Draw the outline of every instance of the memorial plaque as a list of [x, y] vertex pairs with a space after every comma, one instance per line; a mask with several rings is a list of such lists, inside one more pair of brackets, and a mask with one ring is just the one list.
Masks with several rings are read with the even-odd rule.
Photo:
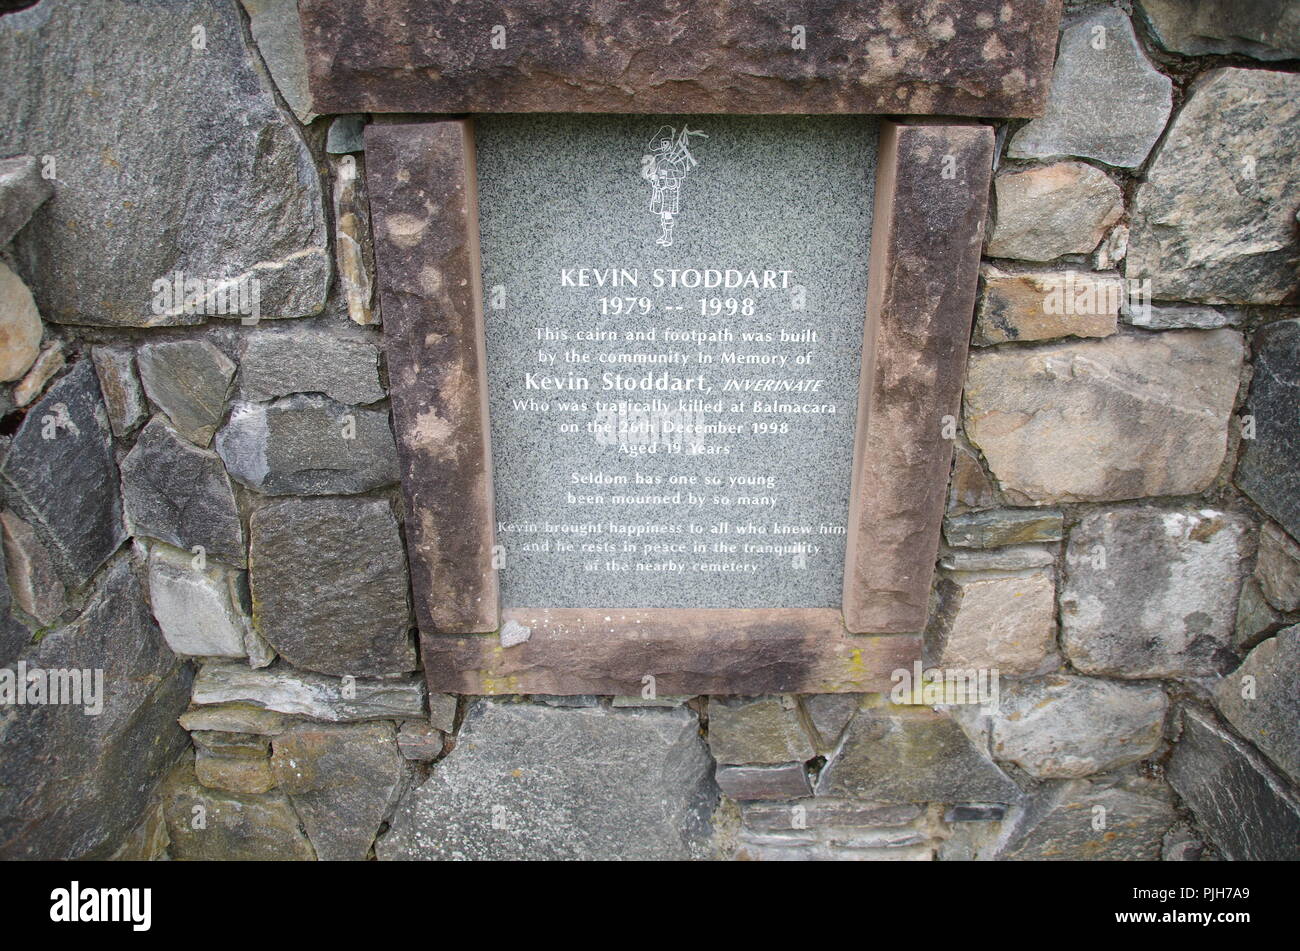
[[877, 135], [877, 121], [863, 117], [502, 116], [479, 119], [475, 128], [487, 367], [502, 605], [507, 608], [835, 608], [840, 604], [866, 302]]

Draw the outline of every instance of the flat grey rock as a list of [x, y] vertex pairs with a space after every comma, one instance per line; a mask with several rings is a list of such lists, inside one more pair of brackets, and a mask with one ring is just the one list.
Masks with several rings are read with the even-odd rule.
[[357, 115], [338, 116], [331, 122], [326, 141], [326, 151], [331, 154], [347, 154], [364, 152], [364, 140], [363, 136], [365, 123], [364, 117]]
[[10, 604], [8, 597], [43, 627], [53, 623], [70, 607], [65, 586], [59, 577], [50, 551], [30, 525], [11, 511], [0, 511], [0, 525], [3, 529], [3, 552], [6, 581], [6, 600], [0, 614], [8, 614]]
[[249, 338], [240, 363], [239, 388], [244, 400], [262, 401], [297, 393], [320, 393], [342, 403], [360, 405], [377, 402], [385, 397], [378, 375], [378, 349], [371, 344], [312, 331], [293, 331], [286, 333], [261, 332]]
[[272, 711], [328, 722], [352, 722], [376, 719], [417, 718], [424, 716], [425, 687], [421, 677], [349, 680], [296, 671], [282, 664], [266, 669], [254, 669], [235, 661], [204, 663], [194, 680], [193, 703], [198, 706], [239, 703], [250, 704]]
[[113, 433], [120, 438], [128, 436], [148, 418], [149, 412], [136, 371], [134, 351], [129, 347], [94, 346], [92, 355]]
[[41, 175], [40, 163], [36, 157], [31, 155], [20, 155], [0, 160], [0, 246], [7, 244], [30, 219], [34, 213], [53, 193], [53, 185]]
[[1237, 485], [1292, 537], [1300, 537], [1300, 422], [1295, 411], [1297, 391], [1300, 387], [1300, 318], [1266, 324], [1257, 332], [1254, 342], [1255, 361], [1250, 393], [1243, 414], [1254, 421], [1254, 439], [1242, 439], [1242, 452], [1234, 479]]
[[1259, 582], [1264, 597], [1276, 608], [1289, 613], [1300, 610], [1300, 546], [1276, 525], [1266, 521], [1260, 528], [1259, 548], [1254, 573]]
[[1063, 515], [1057, 510], [1013, 510], [1007, 509], [970, 513], [945, 517], [943, 525], [944, 537], [948, 544], [958, 548], [1000, 548], [1011, 545], [1059, 541], [1063, 536]]
[[1296, 783], [1300, 783], [1300, 624], [1283, 630], [1256, 646], [1237, 669], [1217, 685], [1214, 692], [1215, 704], [1226, 719]]
[[1136, 790], [1117, 785], [1108, 786], [1083, 780], [1076, 780], [1046, 787], [1033, 798], [1013, 821], [996, 851], [996, 858], [1007, 860], [1106, 861], [1154, 861], [1160, 859], [1165, 834], [1175, 822], [1175, 815], [1167, 788], [1162, 791], [1153, 783], [1135, 783]]
[[253, 40], [281, 94], [302, 124], [310, 124], [317, 116], [311, 109], [311, 98], [307, 77], [307, 64], [296, 0], [239, 0], [249, 16]]
[[1147, 20], [1158, 43], [1167, 50], [1190, 56], [1239, 54], [1266, 61], [1300, 58], [1300, 7], [1285, 0], [1139, 0], [1138, 7]]
[[1144, 307], [1124, 309], [1124, 318], [1127, 323], [1150, 330], [1187, 329], [1212, 329], [1241, 325], [1246, 317], [1242, 311], [1232, 308], [1218, 308], [1201, 305], [1152, 304]]
[[142, 384], [149, 399], [167, 415], [178, 433], [200, 447], [208, 446], [224, 415], [225, 403], [236, 367], [230, 359], [210, 342], [204, 339], [144, 344], [139, 350], [137, 364]]
[[812, 759], [816, 751], [805, 727], [794, 696], [767, 696], [763, 697], [712, 697], [709, 702], [709, 745], [714, 758], [724, 764], [773, 764]]
[[190, 553], [159, 544], [153, 546], [149, 559], [149, 598], [153, 614], [169, 646], [179, 655], [189, 657], [245, 657], [246, 630], [249, 620], [242, 612], [236, 594], [236, 579], [232, 570], [214, 563], [201, 568], [196, 566]]
[[1046, 166], [1000, 172], [995, 178], [996, 216], [986, 247], [986, 255], [1033, 261], [1049, 261], [1066, 254], [1088, 254], [1095, 249], [1108, 229], [1118, 221], [1124, 210], [1121, 188], [1103, 172], [1083, 162], [1060, 162]]

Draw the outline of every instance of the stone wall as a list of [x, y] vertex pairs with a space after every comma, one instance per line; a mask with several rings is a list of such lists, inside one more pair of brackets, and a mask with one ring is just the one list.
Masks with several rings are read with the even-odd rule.
[[[926, 650], [927, 666], [998, 670], [1001, 700], [996, 709], [855, 695], [663, 698], [427, 696], [416, 648], [368, 218], [360, 118], [312, 114], [294, 0], [46, 1], [0, 18], [0, 159], [0, 225], [1, 578], [0, 668], [104, 670], [103, 713], [68, 705], [0, 706], [0, 857], [347, 858], [598, 857], [789, 859], [1294, 858], [1300, 834], [1300, 467], [1297, 197], [1300, 193], [1300, 39], [1295, 22], [1207, 0], [1069, 4], [1045, 116], [998, 126], [1000, 158]], [[186, 288], [183, 278], [217, 276], [227, 284]]]

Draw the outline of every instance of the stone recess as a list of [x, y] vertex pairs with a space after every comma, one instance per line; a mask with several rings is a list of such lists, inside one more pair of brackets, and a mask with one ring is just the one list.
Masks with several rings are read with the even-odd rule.
[[271, 711], [329, 722], [350, 722], [390, 718], [422, 718], [424, 714], [425, 688], [422, 680], [412, 677], [344, 680], [337, 678], [294, 671], [281, 665], [265, 670], [256, 670], [236, 662], [211, 662], [203, 665], [195, 678], [192, 702], [198, 706], [234, 704], [250, 704]]
[[1151, 336], [1122, 336], [1027, 349], [978, 351], [972, 354], [965, 394], [966, 435], [982, 452], [1005, 495], [1015, 504], [1037, 505], [1071, 501], [1102, 501], [1199, 493], [1212, 485], [1226, 453], [1230, 415], [1236, 395], [1243, 352], [1241, 335], [1231, 330], [1173, 331]]
[[290, 664], [305, 670], [337, 675], [370, 676], [411, 671], [417, 667], [411, 629], [406, 562], [396, 520], [387, 501], [332, 498], [316, 500], [283, 500], [256, 508], [250, 519], [250, 584], [255, 628]]
[[[16, 246], [20, 271], [28, 278], [47, 321], [105, 326], [154, 326], [201, 323], [203, 314], [156, 313], [154, 282], [181, 272], [187, 280], [258, 279], [261, 317], [295, 317], [318, 313], [323, 306], [331, 272], [319, 175], [297, 129], [280, 110], [245, 45], [237, 6], [197, 0], [160, 4], [121, 3], [114, 0], [46, 0], [41, 5], [0, 18], [0, 138], [8, 148], [56, 160], [57, 191], [20, 234]], [[195, 27], [206, 31], [206, 49], [192, 48]], [[116, 37], [115, 43], [87, 42], [88, 37]]]
[[858, 712], [850, 723], [837, 751], [830, 757], [816, 784], [817, 796], [848, 797], [884, 803], [963, 801], [1016, 802], [1022, 796], [1018, 786], [981, 751], [956, 721], [947, 716], [924, 707], [907, 707], [884, 703]]
[[1254, 572], [1264, 596], [1277, 609], [1289, 613], [1300, 610], [1300, 546], [1272, 523], [1266, 522], [1261, 526], [1257, 559]]
[[714, 697], [709, 699], [709, 745], [715, 759], [721, 764], [780, 764], [811, 759], [816, 752], [805, 727], [795, 696], [779, 696], [726, 698]]
[[1044, 340], [1068, 336], [1085, 337], [1106, 337], [1116, 332], [1122, 300], [1123, 284], [1118, 274], [1066, 271], [1006, 271], [990, 264], [981, 266], [982, 290], [977, 310], [973, 341], [978, 347], [1008, 342]]
[[154, 546], [149, 557], [149, 593], [153, 614], [169, 646], [179, 655], [194, 657], [242, 657], [246, 655], [245, 641], [248, 619], [239, 608], [236, 573], [217, 564], [197, 568], [190, 553], [159, 544]]
[[311, 123], [317, 116], [311, 109], [310, 94], [307, 78], [307, 63], [298, 14], [296, 0], [239, 0], [250, 18], [250, 28], [254, 42], [278, 89], [299, 120], [305, 125]]
[[1022, 675], [1035, 673], [1053, 651], [1056, 625], [1055, 585], [1052, 570], [1040, 570], [1002, 575], [972, 575], [963, 572], [941, 577], [937, 586], [939, 606], [926, 633], [926, 664], [948, 668], [997, 668], [1002, 675]]
[[110, 427], [90, 360], [79, 362], [28, 412], [0, 464], [0, 483], [10, 507], [35, 528], [52, 553], [65, 585], [77, 589], [89, 579], [125, 539], [118, 469], [113, 456]]
[[986, 246], [987, 255], [1033, 261], [1048, 261], [1066, 254], [1087, 254], [1093, 251], [1111, 226], [1118, 222], [1124, 211], [1122, 191], [1104, 172], [1082, 162], [1061, 162], [1047, 166], [1001, 172], [995, 179], [996, 218]]
[[1156, 70], [1139, 47], [1129, 19], [1121, 10], [1102, 7], [1075, 20], [1062, 33], [1045, 114], [1024, 126], [1012, 137], [1008, 153], [1011, 158], [1046, 158], [1064, 156], [1090, 158], [1121, 168], [1135, 168], [1142, 164], [1164, 127], [1172, 106], [1172, 81]]
[[699, 721], [689, 708], [655, 709], [559, 708], [480, 700], [471, 704], [453, 751], [433, 767], [429, 780], [403, 798], [386, 833], [375, 845], [380, 860], [423, 859], [686, 859], [707, 857], [711, 815], [717, 800], [712, 761], [699, 734]]
[[1244, 2], [1240, 0], [1139, 0], [1138, 4], [1159, 44], [1168, 50], [1190, 56], [1217, 54], [1240, 54], [1263, 60], [1300, 58], [1300, 12], [1294, 4], [1286, 2]]
[[1166, 769], [1167, 780], [1195, 815], [1199, 826], [1224, 858], [1235, 861], [1252, 860], [1294, 861], [1300, 851], [1300, 799], [1274, 777], [1262, 758], [1241, 741], [1218, 725], [1210, 715], [1190, 708], [1183, 711], [1183, 734], [1175, 746]]
[[267, 404], [235, 401], [228, 422], [216, 436], [216, 449], [233, 477], [246, 486], [267, 495], [321, 495], [358, 493], [393, 484], [399, 479], [396, 449], [387, 411], [349, 407], [326, 397], [299, 394]]
[[1243, 415], [1253, 418], [1255, 438], [1242, 440], [1243, 451], [1235, 475], [1236, 484], [1293, 537], [1300, 537], [1300, 423], [1296, 418], [1296, 394], [1300, 386], [1300, 318], [1264, 325], [1257, 333], [1254, 341], [1255, 361], [1250, 393]]
[[[0, 857], [52, 859], [107, 858], [139, 820], [159, 780], [186, 747], [186, 735], [174, 722], [187, 705], [190, 685], [189, 671], [169, 650], [145, 605], [141, 589], [128, 558], [113, 562], [77, 620], [48, 634], [21, 656], [29, 669], [102, 671], [95, 704], [50, 703], [8, 708], [4, 730], [4, 755], [0, 757]], [[96, 699], [95, 690], [82, 694], [83, 701]], [[99, 706], [98, 716], [87, 714]]]
[[134, 351], [128, 347], [95, 346], [91, 352], [114, 436], [121, 438], [129, 436], [149, 415], [142, 389], [136, 373]]
[[7, 244], [30, 219], [37, 209], [53, 194], [53, 185], [41, 175], [40, 165], [36, 157], [29, 155], [22, 155], [9, 158], [0, 159], [0, 246]]
[[128, 526], [133, 535], [156, 539], [189, 552], [201, 545], [207, 558], [244, 568], [247, 560], [242, 527], [230, 480], [216, 453], [196, 447], [179, 436], [161, 417], [155, 417], [141, 432], [133, 448], [122, 461], [123, 495]]
[[1034, 796], [1007, 826], [996, 849], [994, 857], [1007, 860], [1090, 860], [1159, 861], [1164, 836], [1176, 820], [1167, 788], [1160, 783], [1135, 781], [1111, 785], [1081, 780], [1049, 785]]
[[1300, 188], [1300, 164], [1293, 160], [1300, 146], [1300, 74], [1230, 68], [1211, 71], [1194, 82], [1188, 99], [1170, 129], [1134, 198], [1128, 277], [1151, 280], [1154, 298], [1215, 303], [1279, 304], [1294, 293], [1300, 249], [1296, 236], [1294, 196]]
[[1296, 783], [1300, 783], [1300, 624], [1286, 629], [1255, 647], [1238, 669], [1219, 683], [1214, 692], [1215, 704], [1230, 724], [1262, 751]]
[[296, 330], [284, 333], [260, 333], [249, 337], [240, 364], [239, 387], [241, 396], [248, 401], [264, 401], [297, 393], [319, 393], [341, 403], [359, 405], [377, 402], [386, 396], [378, 377], [378, 349], [370, 343], [346, 339], [319, 332]]
[[23, 282], [4, 262], [0, 260], [0, 381], [8, 382], [20, 379], [29, 370], [39, 354], [43, 331], [40, 314], [30, 291]]
[[144, 344], [139, 350], [137, 364], [143, 387], [150, 400], [167, 415], [178, 433], [200, 447], [207, 447], [224, 415], [225, 402], [237, 365], [211, 343], [203, 340], [182, 341]]
[[1235, 614], [1244, 572], [1243, 563], [1254, 550], [1253, 525], [1244, 517], [1211, 509], [1169, 510], [1144, 507], [1089, 514], [1072, 530], [1066, 554], [1066, 576], [1061, 595], [1062, 645], [1071, 662], [1081, 672], [1133, 678], [1203, 677], [1216, 675], [1231, 665]]
[[1013, 762], [1035, 778], [1080, 778], [1141, 760], [1157, 751], [1168, 701], [1158, 685], [1127, 685], [1094, 678], [1060, 675], [1037, 680], [1008, 682], [1002, 685], [1000, 708], [992, 719], [992, 749], [996, 759]]
[[[889, 5], [813, 6], [799, 22], [806, 26], [807, 49], [791, 57], [791, 23], [767, 9], [732, 0], [698, 6], [655, 0], [609, 6], [574, 5], [564, 0], [542, 0], [522, 8], [502, 0], [472, 4], [425, 3], [406, 6], [399, 18], [383, 0], [302, 0], [300, 4], [315, 110], [329, 114], [364, 112], [442, 113], [507, 112], [696, 113], [859, 113], [1015, 116], [1039, 114], [1046, 91], [1060, 11], [1059, 0], [969, 0], [937, 6], [917, 0], [905, 0]], [[485, 44], [495, 24], [510, 24], [506, 46], [488, 59], [464, 54]], [[439, 37], [439, 42], [412, 43], [412, 37]]]
[[406, 767], [397, 746], [397, 731], [391, 722], [348, 725], [299, 725], [274, 737], [271, 770], [280, 789], [289, 796], [306, 829], [319, 860], [359, 861], [366, 858], [382, 821], [405, 787]]

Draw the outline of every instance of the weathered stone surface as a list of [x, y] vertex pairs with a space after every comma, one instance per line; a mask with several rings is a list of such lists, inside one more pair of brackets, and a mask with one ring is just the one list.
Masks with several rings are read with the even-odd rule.
[[1256, 746], [1294, 781], [1300, 784], [1300, 624], [1286, 629], [1255, 647], [1238, 669], [1215, 686], [1214, 703], [1229, 723]]
[[941, 577], [938, 584], [939, 607], [926, 634], [926, 664], [948, 668], [998, 669], [1002, 675], [1024, 675], [1036, 672], [1052, 652], [1055, 640], [1055, 582], [1051, 570], [1034, 570], [1012, 574], [992, 575], [953, 574]]
[[839, 747], [820, 774], [816, 789], [818, 796], [851, 797], [887, 803], [975, 799], [993, 802], [1014, 802], [1020, 798], [1019, 787], [976, 746], [954, 719], [926, 708], [889, 705], [860, 711], [852, 720]]
[[141, 386], [136, 374], [134, 352], [130, 347], [95, 346], [91, 352], [112, 430], [117, 437], [122, 438], [130, 435], [148, 416], [148, 412]]
[[0, 485], [9, 506], [36, 529], [56, 560], [61, 578], [68, 587], [76, 588], [85, 583], [125, 539], [117, 464], [113, 458], [110, 428], [90, 361], [82, 361], [66, 374], [26, 416], [0, 464]]
[[1175, 745], [1165, 772], [1168, 780], [1194, 814], [1199, 824], [1223, 857], [1233, 861], [1254, 860], [1294, 861], [1300, 854], [1300, 799], [1273, 776], [1259, 755], [1220, 726], [1207, 714], [1188, 708], [1183, 713], [1183, 734]]
[[1167, 50], [1193, 56], [1212, 54], [1240, 54], [1263, 60], [1300, 58], [1300, 12], [1293, 4], [1268, 0], [1245, 2], [1241, 0], [1141, 0], [1138, 4], [1159, 44]]
[[[309, 0], [300, 4], [315, 110], [324, 113], [363, 112], [463, 113], [467, 112], [794, 113], [839, 112], [999, 116], [1038, 114], [1046, 91], [1060, 10], [1057, 0], [1029, 0], [1018, 5], [979, 0], [937, 8], [912, 0], [889, 7], [811, 8], [801, 20], [808, 42], [792, 56], [792, 25], [750, 5], [726, 0], [706, 8], [684, 7], [666, 0], [644, 0], [633, 7], [589, 8], [551, 0], [521, 10], [500, 1], [467, 6], [441, 3], [411, 5], [397, 19], [380, 0]], [[503, 50], [487, 50], [494, 24], [510, 24]], [[411, 36], [440, 38], [438, 42], [412, 43]], [[490, 59], [463, 52], [482, 47]]]
[[30, 291], [20, 278], [4, 262], [0, 260], [0, 381], [12, 381], [20, 379], [29, 370], [39, 354], [43, 330], [40, 314]]
[[1246, 578], [1243, 584], [1235, 618], [1233, 647], [1241, 654], [1254, 647], [1266, 636], [1281, 626], [1282, 618], [1268, 603], [1254, 577]]
[[814, 740], [819, 752], [828, 753], [834, 749], [840, 736], [860, 705], [861, 696], [856, 694], [817, 694], [803, 698], [804, 708], [815, 735]]
[[1126, 322], [1150, 330], [1187, 329], [1212, 329], [1238, 325], [1244, 321], [1244, 313], [1238, 309], [1218, 308], [1202, 305], [1149, 304], [1144, 306], [1127, 308], [1123, 311]]
[[1058, 541], [1063, 537], [1063, 515], [1057, 511], [994, 510], [944, 518], [943, 526], [944, 536], [950, 546], [965, 548], [998, 548], [1010, 545]]
[[687, 859], [705, 857], [717, 793], [712, 778], [713, 765], [698, 731], [698, 719], [688, 708], [614, 710], [602, 707], [567, 709], [479, 700], [470, 706], [453, 752], [434, 766], [429, 780], [401, 800], [389, 831], [375, 845], [380, 860], [447, 858]]
[[280, 789], [290, 796], [320, 860], [364, 860], [386, 814], [405, 788], [406, 768], [397, 746], [396, 730], [390, 722], [347, 725], [301, 725], [274, 737], [271, 766]]
[[111, 861], [158, 861], [166, 859], [170, 841], [160, 798], [155, 798], [150, 804], [144, 816], [109, 859]]
[[1130, 233], [1129, 226], [1121, 223], [1113, 227], [1091, 257], [1094, 270], [1103, 271], [1114, 269], [1126, 258]]
[[815, 750], [802, 721], [796, 699], [790, 695], [765, 697], [709, 698], [709, 745], [715, 759], [722, 764], [772, 764], [807, 760], [815, 756]]
[[759, 800], [783, 800], [805, 798], [813, 793], [804, 763], [787, 763], [772, 765], [719, 765], [715, 777], [719, 787], [724, 795], [736, 801]]
[[953, 470], [950, 482], [947, 511], [954, 514], [997, 507], [998, 503], [996, 492], [976, 454], [963, 444], [954, 444]]
[[179, 655], [190, 657], [242, 657], [246, 655], [245, 636], [248, 619], [238, 604], [235, 572], [218, 564], [196, 567], [191, 553], [156, 543], [149, 556], [149, 595], [153, 614], [169, 646]]
[[145, 344], [140, 348], [137, 360], [140, 377], [145, 391], [153, 403], [166, 414], [178, 432], [200, 447], [208, 446], [224, 415], [225, 401], [237, 366], [209, 341], [203, 339]]
[[276, 735], [288, 727], [293, 721], [283, 714], [244, 703], [232, 703], [194, 709], [182, 714], [179, 720], [182, 727], [188, 731], [207, 732], [227, 732], [241, 734]]
[[781, 804], [754, 802], [742, 805], [743, 822], [748, 829], [756, 831], [787, 831], [799, 828], [813, 829], [820, 828], [884, 828], [904, 826], [921, 816], [922, 807], [914, 804], [889, 804], [861, 801], [819, 798]]
[[250, 519], [250, 580], [255, 628], [291, 665], [326, 674], [363, 676], [397, 673], [416, 669], [417, 664], [410, 627], [406, 564], [396, 521], [387, 501], [346, 499], [292, 500], [270, 503], [255, 510]]
[[234, 402], [229, 420], [216, 437], [216, 449], [233, 478], [267, 495], [315, 495], [360, 493], [397, 482], [399, 477], [395, 444], [386, 411], [354, 408], [321, 396], [295, 395], [268, 404]]
[[444, 734], [427, 723], [418, 721], [404, 721], [396, 737], [398, 749], [405, 759], [422, 762], [430, 762], [442, 755], [445, 742]]
[[1013, 545], [1004, 548], [988, 549], [950, 549], [943, 553], [940, 562], [940, 567], [954, 571], [1014, 571], [1051, 566], [1055, 563], [1056, 555], [1053, 549], [1040, 545]]
[[1012, 138], [1008, 152], [1012, 158], [1042, 158], [1072, 156], [1094, 159], [1116, 167], [1133, 168], [1140, 166], [1165, 127], [1172, 105], [1172, 82], [1153, 67], [1137, 43], [1131, 23], [1122, 11], [1108, 7], [1086, 13], [1062, 31], [1045, 114], [1024, 126]]
[[40, 174], [40, 165], [36, 157], [29, 155], [23, 155], [0, 159], [0, 245], [6, 245], [30, 219], [34, 213], [53, 193], [53, 185]]
[[1030, 681], [1012, 681], [1002, 684], [1000, 708], [992, 721], [993, 752], [996, 759], [1013, 762], [1037, 778], [1080, 778], [1140, 760], [1154, 753], [1159, 743], [1168, 700], [1158, 685], [1123, 685], [1100, 679], [1061, 675]]
[[229, 477], [216, 453], [196, 447], [179, 436], [161, 417], [156, 417], [142, 430], [132, 450], [122, 462], [123, 493], [128, 527], [134, 535], [148, 537], [188, 551], [202, 546], [204, 557], [240, 568], [247, 564], [243, 530]]
[[42, 625], [48, 625], [61, 616], [69, 607], [66, 590], [57, 573], [52, 555], [30, 525], [12, 512], [4, 511], [0, 513], [0, 526], [3, 530], [3, 551], [8, 584], [13, 600], [28, 614]]
[[239, 703], [250, 704], [272, 711], [329, 722], [350, 722], [389, 718], [417, 718], [423, 716], [425, 692], [423, 681], [412, 677], [344, 680], [315, 674], [298, 672], [281, 665], [265, 670], [252, 669], [240, 663], [227, 661], [204, 663], [195, 678], [192, 702], [198, 706]]
[[223, 730], [196, 730], [191, 732], [191, 737], [196, 749], [218, 756], [258, 759], [269, 758], [271, 746], [271, 738], [268, 734], [232, 732]]
[[149, 614], [130, 562], [123, 557], [105, 571], [100, 586], [75, 621], [48, 634], [22, 656], [29, 671], [102, 671], [96, 688], [81, 694], [82, 703], [49, 703], [6, 707], [0, 734], [0, 858], [107, 858], [139, 821], [158, 782], [186, 746], [186, 736], [174, 722], [189, 698], [190, 674], [168, 648]]
[[216, 755], [200, 747], [196, 752], [194, 766], [196, 777], [199, 783], [207, 788], [235, 793], [258, 794], [267, 792], [275, 787], [277, 781], [272, 773], [269, 759], [265, 756], [257, 758]]
[[1260, 528], [1258, 555], [1254, 572], [1265, 598], [1275, 607], [1288, 613], [1300, 610], [1300, 546], [1271, 522], [1265, 522]]
[[1243, 439], [1243, 449], [1235, 477], [1236, 484], [1248, 495], [1292, 537], [1300, 537], [1300, 427], [1295, 410], [1295, 395], [1300, 385], [1300, 318], [1265, 325], [1257, 333], [1254, 341], [1255, 363], [1251, 387], [1244, 414], [1254, 420], [1254, 439]]
[[12, 395], [14, 404], [19, 407], [25, 407], [41, 394], [47, 385], [65, 366], [66, 358], [62, 341], [56, 340], [45, 347], [23, 379], [13, 388]]
[[[163, 804], [171, 843], [170, 854], [175, 860], [310, 861], [316, 857], [287, 797], [280, 793], [257, 796], [208, 789], [198, 783], [192, 761], [182, 762], [168, 777], [163, 787]], [[195, 822], [196, 810], [204, 817], [201, 825]]]
[[296, 0], [239, 0], [250, 18], [250, 28], [254, 42], [279, 91], [302, 124], [310, 124], [317, 116], [311, 109], [310, 91], [308, 87], [306, 55], [297, 10]]
[[331, 123], [326, 140], [326, 152], [335, 155], [365, 152], [364, 135], [365, 117], [360, 115], [337, 116]]
[[285, 333], [264, 332], [249, 337], [240, 365], [239, 386], [244, 400], [262, 401], [297, 393], [321, 393], [341, 403], [357, 405], [372, 403], [385, 398], [378, 374], [378, 349], [371, 344], [313, 331], [292, 331]]
[[[319, 312], [324, 304], [330, 269], [319, 176], [301, 136], [278, 108], [245, 45], [235, 4], [193, 0], [164, 4], [123, 3], [116, 0], [47, 0], [38, 6], [0, 19], [0, 139], [9, 148], [56, 159], [57, 194], [40, 207], [15, 244], [20, 265], [48, 321], [107, 326], [148, 326], [199, 323], [205, 316], [156, 306], [154, 282], [180, 273], [193, 280], [259, 280], [261, 317], [296, 317]], [[196, 26], [206, 31], [203, 49], [192, 46]], [[87, 43], [87, 37], [117, 37], [114, 43]], [[163, 109], [141, 109], [141, 103], [166, 104]]]
[[1048, 786], [1027, 803], [1024, 809], [1004, 832], [995, 854], [996, 858], [1014, 860], [1115, 861], [1154, 861], [1161, 857], [1163, 837], [1176, 819], [1167, 791], [1153, 783], [1134, 783], [1134, 790], [1117, 785], [1106, 786], [1083, 779]]
[[428, 699], [429, 713], [428, 722], [434, 727], [446, 733], [453, 733], [455, 729], [455, 719], [457, 711], [457, 697], [450, 694], [431, 694]]
[[1138, 337], [1122, 336], [1027, 349], [980, 351], [972, 355], [965, 396], [965, 424], [968, 437], [980, 448], [1004, 494], [1015, 504], [1047, 504], [1065, 501], [1099, 501], [1198, 493], [1212, 485], [1226, 453], [1229, 418], [1236, 394], [1243, 352], [1240, 334], [1230, 330], [1176, 331]]
[[[346, 301], [349, 317], [355, 323], [365, 326], [381, 323], [373, 298], [375, 266], [373, 245], [370, 241], [370, 206], [356, 157], [345, 155], [330, 162], [334, 174], [333, 199], [335, 219], [335, 249], [340, 288]], [[363, 130], [357, 129], [358, 138]]]
[[1213, 70], [1197, 80], [1135, 194], [1128, 277], [1151, 280], [1153, 297], [1160, 299], [1228, 303], [1279, 304], [1294, 293], [1300, 256], [1292, 198], [1300, 187], [1300, 167], [1290, 159], [1300, 144], [1300, 74], [1230, 68]]
[[1087, 254], [1093, 251], [1107, 231], [1124, 213], [1121, 188], [1099, 169], [1081, 162], [1060, 162], [1047, 166], [1001, 172], [995, 179], [996, 219], [986, 247], [987, 255], [1033, 261], [1048, 261], [1066, 254]]
[[1067, 570], [1061, 596], [1062, 648], [1080, 672], [1132, 678], [1214, 676], [1231, 663], [1235, 612], [1246, 560], [1254, 546], [1251, 522], [1243, 517], [1211, 509], [1171, 510], [1144, 507], [1089, 514], [1072, 530], [1066, 553]]
[[1115, 333], [1123, 295], [1122, 281], [1117, 274], [1068, 271], [1040, 271], [1010, 272], [986, 263], [981, 269], [982, 291], [978, 304], [973, 342], [979, 347], [1014, 341], [1036, 341], [1068, 336], [1085, 337], [1104, 337]]

